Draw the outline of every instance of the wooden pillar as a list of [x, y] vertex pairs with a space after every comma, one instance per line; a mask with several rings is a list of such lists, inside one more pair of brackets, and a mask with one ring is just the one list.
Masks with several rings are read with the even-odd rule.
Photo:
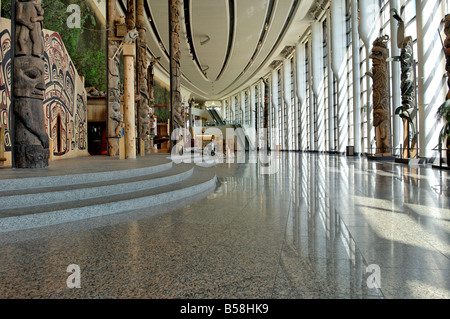
[[44, 52], [44, 40], [42, 35], [44, 14], [40, 1], [32, 2], [15, 1], [14, 13], [12, 17], [13, 28], [15, 27], [14, 54], [13, 69], [13, 102], [14, 134], [13, 165], [17, 168], [43, 168], [48, 166], [49, 152], [49, 139], [45, 127], [45, 119], [43, 109], [43, 104], [45, 89], [45, 81], [44, 77], [45, 67], [43, 58]]
[[132, 158], [136, 158], [136, 136], [135, 113], [135, 88], [134, 84], [135, 78], [134, 65], [135, 51], [135, 47], [133, 43], [123, 45], [124, 67], [124, 113], [125, 135], [125, 155], [126, 159]]
[[108, 20], [107, 22], [109, 27], [108, 36], [108, 46], [107, 81], [108, 91], [107, 98], [107, 119], [108, 141], [108, 156], [114, 156], [118, 155], [119, 149], [119, 141], [123, 119], [120, 108], [120, 93], [119, 54], [113, 57], [121, 42], [115, 38], [116, 34], [115, 33], [116, 5], [116, 1], [108, 1], [108, 11], [107, 16]]
[[147, 50], [146, 31], [144, 21], [145, 21], [144, 0], [136, 0], [136, 28], [139, 33], [139, 37], [137, 41], [137, 61], [136, 65], [137, 69], [137, 92], [139, 97], [138, 106], [138, 131], [140, 143], [140, 155], [150, 154], [150, 136], [151, 132], [150, 129], [151, 117], [149, 103], [149, 95], [147, 79], [148, 75], [147, 68]]
[[[181, 112], [181, 102], [180, 79], [180, 42], [179, 33], [180, 29], [179, 16], [180, 5], [179, 0], [169, 0], [169, 9], [170, 53], [170, 119], [169, 136], [171, 137], [173, 131], [179, 128], [182, 128], [184, 123]], [[170, 146], [175, 145], [176, 141], [171, 141]]]
[[387, 46], [387, 42], [390, 36], [385, 35], [379, 37], [373, 42], [372, 53], [368, 58], [373, 60], [373, 67], [372, 72], [367, 74], [373, 79], [373, 125], [376, 129], [375, 137], [376, 139], [376, 151], [375, 155], [388, 156], [392, 155], [391, 142], [390, 106], [389, 85], [389, 72], [387, 60], [389, 53]]

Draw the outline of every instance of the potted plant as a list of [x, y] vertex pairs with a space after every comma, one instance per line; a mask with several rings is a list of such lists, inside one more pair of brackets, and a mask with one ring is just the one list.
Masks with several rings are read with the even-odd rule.
[[450, 145], [450, 138], [448, 138], [450, 135], [450, 99], [448, 99], [438, 108], [436, 116], [438, 120], [444, 120], [444, 125], [440, 132], [439, 139], [439, 152], [442, 152], [442, 148], [443, 143], [447, 140], [446, 146], [447, 150], [447, 156], [446, 154], [447, 161], [447, 165], [450, 166], [450, 149], [449, 151]]

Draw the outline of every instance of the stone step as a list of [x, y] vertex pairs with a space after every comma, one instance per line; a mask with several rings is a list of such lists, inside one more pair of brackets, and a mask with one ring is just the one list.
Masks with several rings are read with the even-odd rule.
[[83, 184], [105, 182], [154, 174], [171, 169], [172, 167], [172, 162], [167, 161], [164, 163], [146, 167], [130, 169], [115, 170], [95, 172], [91, 172], [82, 174], [70, 174], [50, 176], [21, 178], [9, 178], [0, 180], [0, 193], [4, 195], [9, 192], [13, 191], [31, 189], [50, 187], [54, 187], [58, 184], [58, 187]]
[[[215, 189], [217, 180], [213, 171], [199, 167], [195, 167], [192, 172], [189, 168], [186, 172], [175, 175], [185, 174], [182, 179], [160, 187], [146, 188], [134, 191], [124, 192], [112, 196], [109, 194], [103, 194], [103, 196], [81, 200], [74, 200], [70, 195], [65, 201], [61, 202], [6, 209], [0, 209], [0, 233], [42, 227], [85, 219], [129, 212], [154, 206], [169, 203], [200, 194], [207, 194]], [[24, 196], [35, 195], [39, 193], [24, 195]], [[129, 184], [126, 183], [121, 186]]]
[[176, 165], [170, 169], [158, 173], [131, 178], [112, 180], [94, 183], [79, 184], [61, 187], [37, 188], [6, 192], [0, 192], [0, 205], [1, 211], [5, 212], [5, 210], [17, 208], [32, 207], [57, 203], [64, 203], [68, 201], [79, 201], [107, 196], [112, 196], [146, 190], [171, 184], [180, 182], [192, 176], [194, 168], [190, 165]]

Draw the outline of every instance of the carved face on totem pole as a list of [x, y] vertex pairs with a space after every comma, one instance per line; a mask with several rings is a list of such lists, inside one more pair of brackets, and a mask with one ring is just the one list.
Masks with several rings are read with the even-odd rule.
[[373, 64], [374, 72], [376, 68], [384, 68], [384, 66], [388, 57], [388, 53], [387, 42], [389, 40], [389, 36], [385, 35], [378, 38], [374, 41], [371, 55], [368, 57], [373, 60]]
[[16, 98], [31, 98], [35, 99], [44, 100], [45, 85], [44, 74], [44, 61], [40, 59], [29, 58], [23, 57], [15, 60], [14, 69], [14, 93]]

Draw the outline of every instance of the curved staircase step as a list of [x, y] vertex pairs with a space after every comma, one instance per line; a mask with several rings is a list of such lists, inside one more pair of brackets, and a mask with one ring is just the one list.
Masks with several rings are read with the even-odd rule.
[[77, 184], [73, 186], [28, 189], [21, 191], [10, 192], [5, 196], [0, 196], [0, 218], [2, 215], [1, 211], [15, 208], [45, 205], [70, 201], [78, 201], [107, 196], [111, 196], [123, 194], [160, 187], [170, 184], [180, 182], [192, 176], [193, 172], [193, 167], [189, 165], [177, 165], [168, 170], [154, 174], [146, 175], [133, 178], [120, 179], [97, 183]]
[[122, 179], [136, 177], [153, 174], [172, 168], [173, 162], [167, 161], [166, 163], [140, 168], [116, 170], [78, 174], [71, 174], [39, 177], [15, 178], [4, 179], [0, 180], [0, 186], [1, 194], [12, 191], [30, 189], [59, 186], [65, 186], [100, 182], [105, 181], [119, 180]]
[[186, 198], [203, 193], [211, 192], [215, 189], [217, 179], [214, 172], [196, 166], [192, 175], [182, 181], [155, 188], [129, 192], [111, 196], [105, 196], [83, 200], [71, 200], [59, 203], [34, 206], [31, 213], [30, 208], [25, 207], [12, 209], [4, 209], [0, 210], [0, 233], [48, 226], [58, 224], [96, 217], [128, 212], [180, 200]]

